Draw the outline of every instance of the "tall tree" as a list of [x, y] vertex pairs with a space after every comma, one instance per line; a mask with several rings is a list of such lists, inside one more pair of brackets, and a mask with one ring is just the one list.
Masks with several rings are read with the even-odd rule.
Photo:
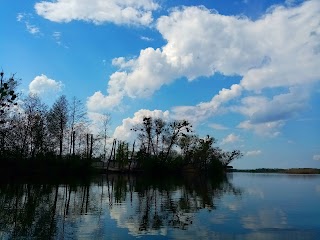
[[98, 121], [98, 126], [100, 130], [99, 136], [100, 134], [100, 139], [102, 140], [103, 150], [103, 160], [106, 161], [107, 145], [108, 134], [109, 126], [111, 118], [109, 113], [103, 113], [100, 117]]
[[70, 138], [69, 139], [69, 154], [74, 154], [75, 152], [75, 140], [77, 127], [80, 123], [85, 121], [86, 113], [85, 108], [84, 110], [84, 105], [81, 100], [80, 100], [75, 97], [73, 97], [69, 106], [69, 128], [70, 132], [69, 133]]
[[17, 81], [15, 79], [13, 74], [8, 80], [4, 78], [4, 72], [1, 72], [0, 75], [0, 124], [4, 124], [5, 122], [5, 117], [8, 110], [14, 105], [16, 105], [15, 101], [17, 96], [15, 92], [15, 89], [17, 85]]
[[141, 143], [140, 150], [142, 150], [147, 154], [151, 154], [153, 146], [153, 140], [152, 138], [154, 129], [153, 128], [153, 121], [152, 117], [150, 117], [144, 116], [143, 119], [142, 123], [140, 123], [134, 126], [131, 130], [138, 132], [138, 138], [140, 139]]
[[10, 119], [9, 116], [13, 106], [17, 104], [16, 101], [17, 96], [15, 91], [16, 85], [17, 87], [17, 82], [13, 74], [9, 79], [5, 79], [3, 70], [2, 72], [1, 70], [0, 77], [0, 158], [4, 157], [4, 152], [7, 144], [6, 140], [9, 135], [10, 137], [10, 132], [12, 131], [13, 125], [9, 123]]
[[186, 135], [187, 134], [192, 132], [192, 126], [188, 121], [184, 120], [178, 120], [171, 122], [168, 126], [166, 140], [166, 141], [168, 145], [167, 150], [165, 156], [165, 160], [167, 160], [170, 153], [174, 145], [178, 144], [179, 140], [179, 138]]
[[46, 120], [47, 112], [47, 107], [40, 99], [37, 95], [31, 94], [26, 98], [24, 99], [23, 108], [26, 121], [26, 127], [25, 125], [27, 135], [28, 143], [30, 154], [33, 159], [36, 155], [40, 153], [44, 153], [47, 149], [47, 141], [48, 143], [47, 132]]
[[163, 119], [159, 118], [157, 118], [155, 119], [154, 120], [155, 138], [155, 145], [154, 147], [155, 155], [159, 156], [159, 151], [160, 145], [162, 142], [163, 135], [166, 130], [166, 123]]
[[48, 114], [47, 120], [48, 122], [48, 127], [49, 131], [52, 136], [59, 144], [59, 155], [61, 158], [63, 151], [63, 142], [65, 131], [67, 126], [68, 118], [68, 102], [65, 95], [61, 95], [56, 101], [53, 105]]

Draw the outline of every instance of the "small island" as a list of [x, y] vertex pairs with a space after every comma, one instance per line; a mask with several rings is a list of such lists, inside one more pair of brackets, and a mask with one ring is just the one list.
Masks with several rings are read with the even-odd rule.
[[195, 133], [189, 121], [185, 120], [173, 120], [169, 121], [161, 118], [153, 118], [149, 116], [144, 116], [141, 122], [132, 127], [131, 131], [135, 134], [136, 138], [131, 143], [121, 140], [111, 139], [112, 144], [106, 144], [111, 141], [107, 133], [110, 115], [106, 114], [96, 122], [94, 127], [100, 129], [99, 134], [93, 134], [91, 130], [93, 126], [86, 117], [84, 106], [78, 99], [74, 98], [70, 101], [63, 95], [56, 100], [51, 107], [44, 104], [38, 96], [33, 94], [24, 97], [17, 94], [16, 89], [18, 82], [13, 75], [8, 80], [1, 71], [0, 126], [0, 158], [2, 165], [1, 171], [6, 175], [13, 176], [24, 175], [57, 176], [63, 177], [76, 175], [81, 176], [87, 175], [93, 172], [120, 172], [162, 174], [187, 172], [192, 173], [221, 174], [225, 173], [230, 163], [235, 159], [239, 158], [243, 155], [239, 150], [225, 151], [215, 145], [216, 139], [210, 136], [200, 137]]

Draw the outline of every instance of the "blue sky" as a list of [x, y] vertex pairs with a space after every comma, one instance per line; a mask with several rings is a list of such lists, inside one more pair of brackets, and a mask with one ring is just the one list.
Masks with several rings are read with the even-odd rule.
[[234, 162], [233, 167], [241, 168], [275, 167], [279, 168], [300, 167], [320, 167], [320, 17], [320, 2], [316, 0], [305, 1], [235, 0], [187, 0], [172, 1], [166, 0], [80, 0], [34, 1], [6, 0], [1, 3], [0, 27], [1, 31], [0, 46], [0, 67], [8, 74], [14, 73], [21, 79], [20, 90], [24, 93], [36, 93], [50, 105], [58, 95], [66, 94], [70, 99], [74, 96], [82, 100], [86, 107], [89, 116], [93, 121], [103, 112], [111, 113], [110, 135], [119, 139], [132, 139], [129, 129], [145, 115], [169, 119], [187, 119], [194, 124], [196, 132], [203, 136], [208, 134], [218, 139], [218, 145], [224, 149], [239, 149], [244, 153], [244, 157]]

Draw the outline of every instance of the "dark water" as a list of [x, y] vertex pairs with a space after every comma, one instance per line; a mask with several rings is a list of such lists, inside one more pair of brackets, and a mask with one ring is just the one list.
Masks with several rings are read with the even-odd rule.
[[288, 239], [320, 239], [320, 175], [251, 174], [245, 173], [234, 173], [223, 179], [207, 179], [202, 176], [194, 177], [169, 177], [162, 179], [117, 175], [102, 175], [81, 184], [75, 182], [66, 184], [14, 183], [0, 183], [0, 239], [132, 239], [136, 238], [147, 239]]

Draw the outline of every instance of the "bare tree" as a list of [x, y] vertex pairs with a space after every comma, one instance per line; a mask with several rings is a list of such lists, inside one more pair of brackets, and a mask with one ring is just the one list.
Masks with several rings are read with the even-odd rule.
[[111, 118], [109, 113], [103, 113], [100, 118], [101, 130], [102, 137], [103, 143], [103, 160], [106, 161], [107, 147], [106, 149], [107, 144], [107, 140], [109, 136], [108, 135], [109, 126]]
[[9, 137], [13, 126], [10, 122], [10, 111], [12, 110], [13, 106], [17, 104], [16, 101], [17, 96], [15, 91], [16, 85], [17, 87], [17, 82], [13, 75], [8, 79], [4, 79], [4, 73], [5, 72], [1, 71], [0, 76], [0, 157], [3, 157], [4, 153], [7, 143], [6, 138]]
[[47, 149], [46, 143], [48, 142], [47, 133], [46, 120], [47, 110], [46, 112], [47, 106], [43, 103], [42, 103], [40, 99], [37, 95], [31, 94], [24, 99], [23, 107], [24, 111], [25, 125], [25, 131], [26, 135], [24, 138], [29, 150], [29, 153], [33, 159], [37, 153], [44, 153]]
[[84, 105], [81, 100], [80, 100], [75, 97], [73, 97], [70, 104], [69, 105], [69, 135], [70, 137], [68, 139], [69, 150], [69, 154], [75, 154], [75, 147], [76, 129], [78, 124], [82, 122], [85, 122], [86, 112], [84, 106]]
[[8, 80], [4, 78], [4, 72], [1, 72], [0, 75], [0, 124], [4, 124], [5, 122], [5, 117], [7, 113], [7, 112], [12, 106], [17, 104], [15, 101], [17, 96], [15, 92], [15, 89], [17, 85], [17, 81], [15, 79], [13, 74]]
[[53, 105], [48, 114], [47, 121], [48, 119], [48, 127], [49, 131], [53, 138], [57, 140], [59, 144], [59, 156], [62, 157], [63, 149], [63, 142], [65, 131], [67, 126], [68, 118], [68, 102], [65, 95], [61, 95], [56, 101]]
[[243, 155], [244, 154], [239, 151], [241, 150], [235, 150], [231, 151], [223, 152], [222, 153], [220, 156], [220, 160], [222, 163], [224, 167], [226, 167], [234, 160], [242, 157]]
[[178, 141], [181, 136], [185, 136], [187, 133], [192, 132], [192, 127], [190, 123], [188, 121], [184, 120], [179, 120], [181, 121], [174, 121], [168, 125], [167, 134], [166, 138], [165, 138], [168, 145], [164, 160], [167, 160], [172, 148], [175, 144], [178, 144]]

